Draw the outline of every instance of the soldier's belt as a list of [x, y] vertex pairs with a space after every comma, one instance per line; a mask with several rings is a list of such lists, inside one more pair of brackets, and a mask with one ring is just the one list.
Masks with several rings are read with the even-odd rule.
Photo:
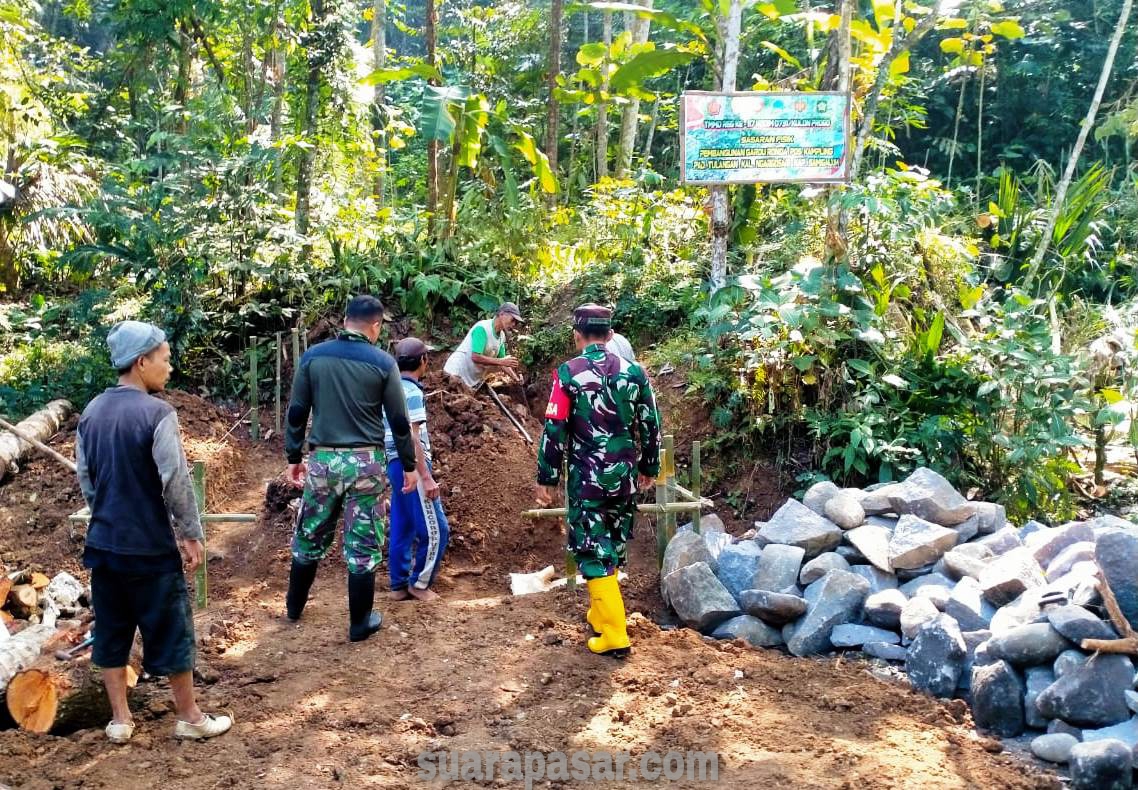
[[310, 450], [315, 451], [350, 452], [372, 452], [383, 451], [383, 447], [373, 445], [367, 446], [313, 446]]

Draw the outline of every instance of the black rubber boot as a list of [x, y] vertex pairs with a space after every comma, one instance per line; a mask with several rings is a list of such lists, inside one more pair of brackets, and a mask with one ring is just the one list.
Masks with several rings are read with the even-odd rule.
[[316, 576], [318, 564], [314, 562], [302, 562], [294, 558], [291, 565], [288, 590], [286, 596], [286, 611], [288, 619], [295, 622], [300, 618], [307, 602], [310, 589]]
[[353, 642], [365, 640], [380, 629], [382, 619], [380, 614], [373, 611], [375, 583], [375, 573], [348, 573], [348, 597], [350, 622], [349, 639]]

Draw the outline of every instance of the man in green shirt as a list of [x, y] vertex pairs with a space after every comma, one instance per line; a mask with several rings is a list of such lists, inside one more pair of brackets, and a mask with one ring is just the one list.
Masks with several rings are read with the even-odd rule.
[[446, 373], [461, 379], [470, 389], [477, 389], [483, 382], [490, 368], [506, 369], [515, 379], [519, 378], [517, 371], [520, 363], [506, 352], [507, 332], [517, 324], [524, 323], [516, 303], [506, 302], [499, 307], [494, 318], [479, 321], [470, 329], [458, 347], [449, 357], [444, 367]]

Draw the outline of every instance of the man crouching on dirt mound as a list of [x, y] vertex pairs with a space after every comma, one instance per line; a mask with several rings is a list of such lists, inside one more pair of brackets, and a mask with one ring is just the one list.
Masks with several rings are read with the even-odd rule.
[[577, 308], [573, 315], [573, 337], [580, 355], [559, 366], [554, 377], [539, 454], [536, 499], [543, 506], [551, 504], [560, 481], [562, 461], [568, 451], [568, 545], [588, 586], [590, 605], [586, 619], [598, 635], [588, 640], [588, 648], [595, 653], [625, 656], [631, 648], [616, 570], [626, 563], [626, 549], [635, 519], [635, 492], [650, 489], [659, 472], [660, 424], [654, 397], [644, 369], [606, 350], [605, 344], [611, 337], [611, 310], [592, 303]]
[[[373, 345], [378, 341], [383, 317], [382, 303], [372, 296], [360, 295], [348, 302], [343, 329], [335, 339], [315, 345], [305, 352], [295, 373], [285, 440], [289, 482], [304, 489], [291, 548], [292, 559], [285, 611], [291, 622], [300, 619], [317, 571], [317, 562], [325, 557], [334, 540], [337, 519], [342, 519], [343, 551], [348, 570], [349, 640], [363, 641], [380, 629], [381, 616], [373, 610], [376, 566], [381, 562], [384, 538], [385, 416], [403, 469], [403, 493], [417, 489], [416, 457], [401, 380], [393, 357]], [[301, 461], [309, 412], [313, 421], [308, 436], [309, 456], [307, 465]]]
[[118, 385], [97, 396], [84, 410], [77, 429], [76, 464], [80, 486], [91, 513], [83, 564], [91, 570], [92, 602], [96, 617], [92, 664], [101, 667], [113, 717], [105, 731], [110, 742], [124, 744], [133, 736], [134, 725], [127, 701], [127, 664], [136, 629], [142, 633], [143, 668], [153, 675], [167, 675], [176, 706], [175, 738], [200, 740], [221, 735], [233, 726], [230, 716], [204, 714], [196, 704], [193, 687], [195, 644], [192, 613], [179, 550], [184, 551], [190, 573], [202, 562], [204, 534], [182, 445], [176, 412], [170, 404], [149, 395], [164, 389], [171, 375], [170, 350], [162, 330], [148, 323], [127, 320], [112, 327], [107, 339], [112, 363], [119, 375]]

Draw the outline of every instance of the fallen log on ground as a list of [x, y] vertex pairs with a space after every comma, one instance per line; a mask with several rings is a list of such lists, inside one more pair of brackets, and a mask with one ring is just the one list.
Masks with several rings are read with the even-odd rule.
[[[7, 710], [16, 724], [22, 729], [32, 732], [63, 735], [89, 727], [101, 727], [111, 718], [111, 710], [100, 670], [93, 666], [88, 652], [62, 662], [51, 655], [41, 657], [31, 666], [15, 674], [8, 685], [6, 699]], [[127, 687], [132, 689], [138, 681], [138, 671], [135, 666], [127, 665]]]
[[[61, 426], [74, 410], [73, 406], [68, 400], [58, 399], [51, 402], [16, 425], [20, 432], [41, 442], [45, 442], [59, 430]], [[24, 455], [32, 450], [34, 445], [8, 431], [1, 431], [0, 436], [0, 480], [6, 475]]]

